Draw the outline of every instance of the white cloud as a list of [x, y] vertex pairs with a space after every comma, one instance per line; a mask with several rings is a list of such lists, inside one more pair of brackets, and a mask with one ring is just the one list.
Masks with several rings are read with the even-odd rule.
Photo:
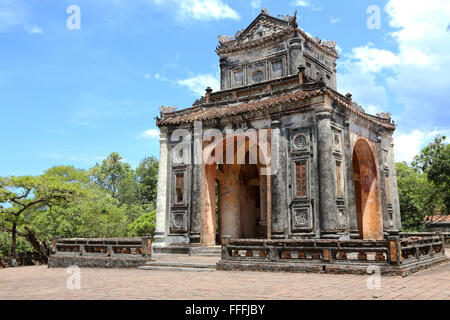
[[[338, 78], [338, 85], [353, 93], [355, 97], [362, 98], [361, 102], [377, 106], [386, 107], [379, 102], [386, 101], [385, 86], [405, 109], [399, 118], [401, 126], [423, 130], [430, 127], [449, 128], [450, 120], [450, 110], [448, 100], [448, 90], [450, 83], [450, 34], [447, 30], [450, 14], [450, 2], [446, 0], [436, 0], [432, 2], [426, 2], [419, 0], [390, 0], [385, 8], [390, 26], [395, 29], [390, 35], [398, 49], [394, 51], [375, 48], [371, 43], [354, 49], [339, 66], [342, 75]], [[380, 95], [378, 99], [372, 90], [365, 90], [366, 86], [370, 86]]]
[[160, 132], [158, 130], [154, 129], [149, 129], [143, 132], [139, 135], [142, 138], [158, 138], [160, 134]]
[[250, 4], [253, 9], [257, 9], [261, 8], [262, 0], [252, 0]]
[[217, 77], [211, 74], [199, 74], [199, 75], [177, 81], [178, 84], [184, 86], [188, 87], [193, 94], [197, 96], [204, 96], [206, 87], [211, 87], [215, 91], [220, 89], [220, 83]]
[[396, 132], [394, 135], [394, 139], [395, 161], [398, 162], [407, 161], [405, 162], [410, 163], [413, 159], [421, 150], [439, 134], [448, 136], [450, 130], [446, 129], [441, 129], [443, 130], [436, 129], [429, 131], [421, 131], [416, 129], [408, 133], [402, 133]]
[[29, 34], [44, 34], [43, 30], [39, 27], [34, 25], [30, 26], [24, 26], [25, 30], [27, 30]]
[[395, 161], [398, 162], [406, 161], [408, 163], [412, 161], [415, 155], [417, 155], [420, 151], [421, 147], [424, 143], [425, 134], [419, 130], [415, 130], [407, 134], [395, 134], [394, 139]]
[[341, 21], [341, 19], [339, 18], [331, 18], [330, 20], [330, 24], [335, 24]]
[[25, 22], [27, 14], [26, 9], [22, 4], [21, 1], [13, 0], [0, 0], [0, 32], [4, 32], [9, 31], [12, 27], [23, 24]]
[[154, 0], [154, 3], [158, 5], [167, 4], [172, 4], [176, 5], [178, 13], [178, 18], [182, 20], [194, 19], [195, 20], [214, 20], [229, 19], [238, 20], [240, 17], [238, 13], [225, 3], [221, 0]]
[[295, 6], [308, 7], [310, 6], [310, 2], [306, 0], [296, 0], [292, 2], [291, 5]]

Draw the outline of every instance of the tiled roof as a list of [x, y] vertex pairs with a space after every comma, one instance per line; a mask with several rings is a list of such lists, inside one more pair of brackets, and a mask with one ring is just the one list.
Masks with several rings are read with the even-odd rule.
[[356, 109], [341, 96], [328, 88], [324, 88], [311, 90], [301, 90], [274, 97], [263, 98], [257, 101], [245, 102], [236, 102], [224, 105], [216, 105], [204, 104], [181, 110], [162, 114], [162, 118], [157, 120], [157, 126], [184, 124], [182, 123], [191, 123], [195, 121], [201, 121], [224, 118], [241, 114], [243, 113], [264, 110], [270, 108], [273, 112], [282, 111], [282, 109], [277, 108], [313, 97], [326, 94], [334, 101], [342, 105], [350, 111], [371, 122], [391, 130], [395, 130], [395, 125], [386, 120], [375, 117], [362, 112]]

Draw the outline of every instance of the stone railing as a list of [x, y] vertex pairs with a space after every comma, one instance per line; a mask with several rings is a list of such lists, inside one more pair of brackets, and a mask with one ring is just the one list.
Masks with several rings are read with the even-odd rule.
[[94, 267], [131, 267], [140, 265], [151, 260], [151, 236], [145, 236], [141, 238], [62, 238], [54, 237], [52, 244], [52, 253], [49, 259], [49, 267], [56, 267], [74, 264], [81, 266]]
[[346, 261], [358, 261], [363, 263], [386, 262], [389, 255], [388, 254], [387, 242], [384, 240], [350, 240], [346, 241], [318, 239], [311, 239], [299, 240], [289, 239], [283, 240], [233, 239], [222, 237], [225, 243], [222, 247], [222, 260], [256, 260], [278, 262], [287, 261], [291, 262], [296, 261], [311, 261], [332, 263], [337, 261], [341, 262]]
[[447, 260], [445, 253], [444, 238], [443, 234], [394, 234], [387, 237], [383, 240], [344, 240], [322, 239], [294, 239], [272, 240], [248, 239], [232, 239], [228, 237], [222, 237], [222, 258], [218, 265], [218, 269], [225, 270], [237, 269], [241, 270], [298, 271], [352, 273], [365, 273], [369, 265], [379, 266], [384, 274], [406, 275], [421, 269], [425, 266]]

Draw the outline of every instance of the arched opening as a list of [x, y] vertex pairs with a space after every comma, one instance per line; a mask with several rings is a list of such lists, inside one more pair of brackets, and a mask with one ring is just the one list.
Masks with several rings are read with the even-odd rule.
[[367, 141], [363, 139], [359, 139], [354, 146], [352, 161], [354, 174], [355, 198], [357, 217], [357, 223], [359, 234], [362, 239], [383, 239], [382, 219], [380, 207], [379, 186], [377, 175], [377, 169], [372, 151]]
[[[262, 165], [259, 157], [267, 157], [259, 153], [259, 146], [255, 146], [255, 149], [251, 149], [248, 139], [244, 144], [239, 147], [235, 143], [234, 148], [231, 144], [236, 142], [235, 138], [223, 139], [223, 147], [210, 152], [214, 163], [203, 165], [202, 177], [203, 181], [202, 188], [203, 209], [202, 216], [201, 237], [203, 245], [213, 245], [213, 237], [216, 243], [220, 242], [222, 236], [229, 236], [233, 238], [266, 238], [268, 234], [267, 211], [268, 184], [266, 176], [261, 175]], [[231, 150], [234, 160], [231, 164], [225, 163], [218, 164], [215, 162], [221, 155], [225, 161], [227, 150]], [[225, 148], [231, 145], [230, 149]]]

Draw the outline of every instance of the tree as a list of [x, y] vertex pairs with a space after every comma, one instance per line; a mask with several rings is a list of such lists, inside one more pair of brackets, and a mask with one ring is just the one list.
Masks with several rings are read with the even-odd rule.
[[396, 166], [397, 177], [401, 216], [403, 229], [409, 231], [420, 231], [424, 230], [425, 218], [427, 216], [433, 215], [435, 208], [439, 206], [439, 198], [436, 198], [436, 193], [435, 186], [428, 181], [426, 174], [418, 172], [404, 163], [397, 163]]
[[102, 162], [102, 165], [97, 164], [90, 170], [90, 174], [92, 181], [102, 188], [108, 191], [114, 198], [118, 200], [120, 204], [136, 204], [138, 200], [138, 183], [136, 180], [133, 170], [129, 164], [122, 161], [122, 157], [117, 153], [113, 152]]
[[[54, 205], [70, 201], [76, 195], [79, 188], [77, 183], [67, 183], [52, 175], [45, 174], [37, 177], [29, 176], [0, 178], [0, 213], [5, 216], [3, 229], [11, 233], [11, 255], [14, 260], [16, 257], [16, 242], [18, 225], [25, 225], [33, 214], [43, 208]], [[30, 237], [31, 242], [39, 243], [33, 239], [32, 230], [28, 229], [24, 237]], [[39, 246], [34, 249], [40, 250], [43, 249]]]
[[141, 216], [134, 221], [128, 226], [128, 230], [129, 236], [142, 236], [146, 234], [151, 234], [152, 238], [153, 237], [155, 230], [155, 225], [156, 211], [155, 209]]
[[439, 189], [441, 191], [444, 205], [441, 211], [441, 215], [442, 214], [450, 215], [450, 144], [446, 144], [441, 150], [435, 157], [431, 163], [427, 173], [429, 180], [433, 182]]
[[136, 169], [136, 174], [139, 185], [139, 199], [141, 204], [146, 205], [152, 205], [154, 209], [155, 207], [157, 190], [158, 172], [159, 165], [158, 160], [154, 157], [145, 157]]
[[437, 211], [442, 214], [450, 214], [450, 145], [446, 141], [446, 137], [438, 135], [434, 140], [421, 150], [420, 154], [415, 157], [412, 163], [412, 165], [417, 171], [425, 173], [429, 181], [435, 185], [435, 197], [441, 199], [442, 203]]

